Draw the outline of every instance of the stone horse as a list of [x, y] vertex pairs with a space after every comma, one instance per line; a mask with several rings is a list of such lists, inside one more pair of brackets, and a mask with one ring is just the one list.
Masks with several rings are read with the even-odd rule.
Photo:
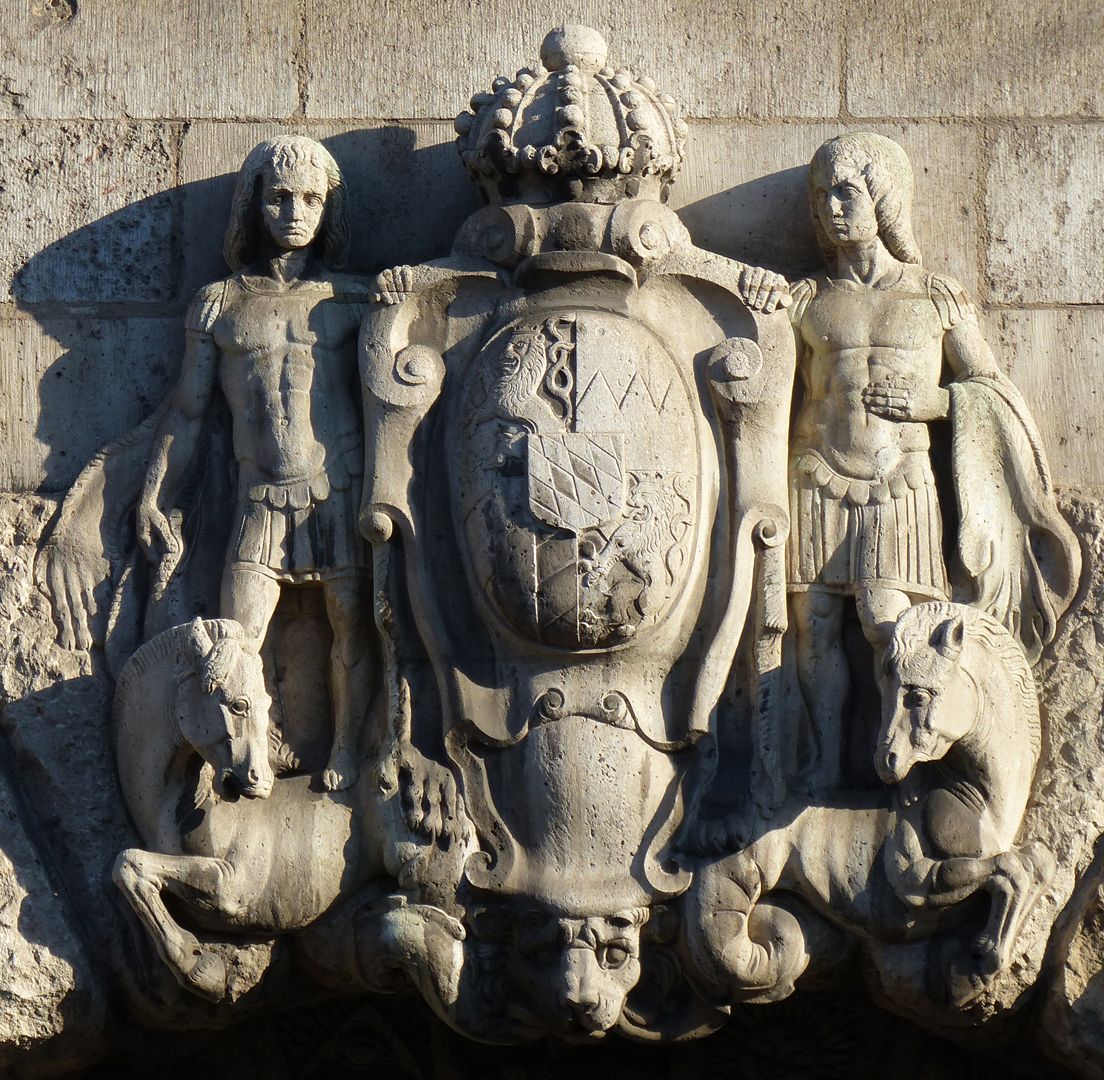
[[221, 955], [177, 923], [163, 901], [167, 891], [199, 928], [277, 935], [302, 929], [323, 915], [338, 898], [386, 872], [395, 877], [431, 843], [451, 849], [450, 860], [461, 866], [469, 836], [455, 783], [446, 769], [438, 771], [408, 744], [403, 730], [383, 748], [380, 767], [348, 791], [328, 793], [313, 775], [275, 777], [270, 761], [269, 701], [258, 649], [234, 620], [199, 620], [167, 630], [140, 647], [119, 675], [114, 706], [118, 774], [128, 809], [147, 850], [131, 848], [118, 855], [112, 875], [171, 971], [184, 988], [216, 1001], [228, 994], [227, 967]]
[[809, 962], [808, 926], [794, 895], [829, 921], [864, 936], [897, 940], [934, 935], [967, 919], [975, 908], [966, 905], [978, 892], [990, 895], [988, 921], [965, 955], [960, 948], [946, 973], [948, 998], [959, 1007], [973, 1002], [1010, 962], [1020, 928], [1055, 869], [1054, 857], [1042, 844], [1018, 842], [1040, 748], [1040, 715], [1034, 682], [1023, 649], [998, 621], [982, 611], [959, 604], [932, 602], [913, 606], [898, 619], [884, 660], [883, 717], [876, 748], [876, 768], [891, 794], [863, 806], [857, 797], [846, 797], [846, 805], [791, 807], [760, 823], [758, 838], [743, 850], [703, 867], [691, 895], [688, 942], [708, 993], [715, 998], [764, 1001], [786, 997]]

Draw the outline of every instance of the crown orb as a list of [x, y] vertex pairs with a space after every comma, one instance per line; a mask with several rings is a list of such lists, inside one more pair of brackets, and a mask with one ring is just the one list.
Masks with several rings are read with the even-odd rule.
[[583, 72], [594, 74], [605, 66], [608, 50], [607, 44], [601, 34], [591, 28], [576, 24], [570, 24], [554, 29], [547, 34], [541, 48], [541, 60], [548, 71], [561, 71], [569, 65], [575, 65]]

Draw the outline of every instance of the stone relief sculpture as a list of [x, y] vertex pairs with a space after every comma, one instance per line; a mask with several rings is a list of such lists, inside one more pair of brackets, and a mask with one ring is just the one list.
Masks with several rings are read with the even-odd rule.
[[355, 740], [366, 714], [370, 689], [368, 633], [362, 615], [370, 596], [366, 550], [356, 526], [363, 449], [353, 346], [366, 297], [364, 284], [332, 270], [346, 262], [349, 218], [340, 171], [327, 150], [313, 140], [292, 137], [263, 142], [247, 157], [239, 176], [223, 252], [235, 275], [200, 291], [186, 318], [188, 341], [179, 381], [154, 434], [149, 469], [137, 509], [138, 540], [155, 566], [154, 599], [164, 591], [183, 554], [179, 492], [200, 446], [205, 417], [217, 390], [229, 405], [240, 494], [221, 586], [220, 615], [240, 622], [252, 640], [263, 640], [283, 584], [320, 583], [334, 640], [329, 670], [334, 717], [333, 749], [322, 781], [330, 790], [348, 786], [355, 776]]
[[950, 598], [952, 586], [944, 560], [943, 522], [949, 508], [941, 506], [930, 457], [931, 424], [949, 418], [958, 536], [951, 538], [957, 558], [953, 594], [993, 614], [1020, 640], [1032, 661], [1054, 636], [1057, 616], [1068, 606], [1078, 582], [1080, 551], [1057, 510], [1037, 432], [1019, 395], [999, 370], [980, 332], [974, 307], [959, 283], [923, 268], [911, 228], [912, 171], [902, 148], [882, 135], [856, 134], [837, 137], [820, 147], [809, 168], [810, 208], [828, 272], [795, 285], [794, 323], [799, 347], [800, 396], [791, 454], [791, 527], [787, 578], [796, 629], [797, 666], [814, 733], [817, 758], [810, 784], [826, 791], [841, 785], [849, 678], [842, 640], [843, 600], [852, 595], [878, 667], [897, 618], [916, 601]]
[[[567, 25], [544, 38], [540, 65], [498, 78], [456, 120], [460, 160], [487, 202], [462, 225], [449, 256], [363, 278], [343, 273], [351, 215], [337, 162], [313, 139], [285, 136], [256, 146], [239, 173], [224, 250], [232, 275], [200, 290], [186, 317], [187, 346], [177, 386], [155, 415], [90, 461], [64, 502], [37, 562], [65, 648], [103, 648], [114, 682], [114, 749], [120, 790], [137, 839], [115, 858], [114, 881], [171, 976], [189, 993], [228, 1011], [262, 998], [287, 956], [318, 985], [380, 993], [411, 985], [456, 1033], [486, 1042], [686, 1039], [716, 1031], [738, 1004], [775, 1002], [855, 961], [889, 1007], [943, 1026], [968, 1026], [1018, 1006], [1012, 972], [1037, 972], [1056, 910], [1059, 853], [1028, 818], [1047, 764], [1035, 667], [1080, 586], [1080, 548], [1057, 506], [1040, 440], [1025, 403], [997, 365], [962, 285], [923, 268], [910, 225], [912, 170], [903, 149], [882, 135], [843, 134], [818, 149], [809, 170], [810, 207], [827, 272], [799, 282], [698, 248], [666, 200], [684, 159], [687, 127], [651, 79], [611, 64], [599, 33]], [[329, 663], [323, 680], [286, 640], [293, 620]], [[862, 639], [845, 631], [853, 609]]]
[[1033, 679], [1023, 651], [1004, 627], [986, 612], [962, 605], [932, 601], [907, 608], [896, 622], [886, 649], [883, 720], [874, 751], [878, 774], [889, 787], [889, 799], [819, 801], [762, 823], [760, 837], [737, 854], [703, 868], [694, 902], [700, 904], [691, 937], [704, 970], [736, 1000], [771, 1001], [790, 992], [810, 961], [809, 934], [798, 911], [779, 899], [783, 892], [798, 896], [831, 922], [891, 939], [936, 935], [975, 910], [969, 906], [977, 893], [989, 893], [988, 916], [978, 933], [963, 948], [943, 947], [941, 965], [926, 973], [931, 991], [958, 1006], [970, 1005], [1010, 963], [1021, 923], [1054, 873], [1054, 855], [1038, 842], [1018, 842], [1040, 748], [1039, 707]]
[[[607, 65], [603, 39], [583, 27], [550, 33], [542, 48], [543, 72], [525, 69], [499, 81], [456, 121], [462, 160], [490, 202], [461, 229], [452, 258], [383, 274], [380, 291], [400, 301], [368, 313], [361, 337], [367, 449], [364, 525], [375, 552], [376, 583], [396, 615], [385, 627], [385, 672], [393, 697], [409, 681], [414, 719], [443, 741], [484, 849], [465, 871], [474, 918], [460, 976], [473, 1001], [450, 1021], [483, 1038], [584, 1037], [650, 1026], [632, 1003], [652, 950], [664, 948], [657, 912], [690, 884], [673, 851], [707, 773], [713, 718], [750, 607], [759, 534], [784, 531], [786, 429], [793, 358], [782, 278], [699, 250], [663, 202], [683, 157], [684, 127], [653, 83]], [[501, 970], [495, 994], [475, 987]], [[723, 588], [705, 590], [708, 565]]]

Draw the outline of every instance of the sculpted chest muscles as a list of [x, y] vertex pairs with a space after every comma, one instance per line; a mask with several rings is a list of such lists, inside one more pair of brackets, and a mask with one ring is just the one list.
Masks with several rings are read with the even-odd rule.
[[820, 281], [798, 324], [805, 353], [800, 366], [804, 397], [795, 430], [795, 450], [815, 449], [843, 474], [870, 480], [896, 467], [904, 454], [926, 450], [930, 443], [926, 424], [886, 420], [867, 411], [862, 392], [870, 385], [886, 383], [914, 387], [925, 382], [938, 383], [942, 367], [942, 323], [929, 296], [924, 272], [910, 270], [895, 287], [882, 289], [841, 281]]
[[238, 278], [228, 281], [222, 311], [212, 330], [220, 354], [219, 382], [233, 414], [235, 451], [240, 464], [252, 464], [261, 480], [284, 481], [308, 477], [324, 468], [328, 452], [340, 452], [359, 444], [359, 411], [357, 406], [355, 345], [361, 307], [344, 302], [332, 282], [303, 282], [281, 287], [268, 280]]

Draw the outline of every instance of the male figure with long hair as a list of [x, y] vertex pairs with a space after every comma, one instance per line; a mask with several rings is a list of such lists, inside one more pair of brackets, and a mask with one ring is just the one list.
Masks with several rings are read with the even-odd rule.
[[[874, 649], [877, 671], [898, 615], [915, 602], [952, 597], [986, 609], [1017, 635], [1032, 661], [1054, 634], [1054, 624], [1076, 589], [1077, 546], [1056, 508], [1037, 433], [1019, 394], [998, 370], [966, 291], [955, 280], [923, 269], [911, 226], [912, 170], [902, 147], [880, 135], [860, 133], [833, 138], [818, 149], [808, 172], [811, 210], [827, 272], [793, 286], [792, 318], [797, 339], [800, 399], [794, 424], [790, 463], [791, 521], [787, 575], [796, 634], [798, 673], [819, 756], [809, 780], [815, 790], [839, 787], [843, 766], [844, 710], [851, 681], [841, 635], [845, 599], [853, 597], [865, 636]], [[944, 560], [943, 521], [930, 458], [930, 424], [951, 419], [953, 473], [959, 513], [953, 581]]]
[[181, 373], [153, 441], [147, 478], [138, 506], [138, 539], [157, 571], [154, 589], [163, 589], [181, 558], [183, 539], [178, 508], [181, 487], [200, 448], [208, 410], [219, 391], [229, 406], [238, 476], [237, 507], [221, 587], [220, 617], [236, 619], [253, 639], [262, 642], [284, 585], [320, 584], [333, 635], [330, 680], [334, 718], [333, 748], [322, 781], [330, 791], [348, 786], [356, 776], [355, 737], [368, 709], [370, 596], [367, 554], [357, 523], [363, 465], [363, 436], [356, 354], [357, 333], [368, 294], [366, 284], [335, 271], [347, 257], [349, 235], [344, 183], [335, 160], [321, 144], [301, 136], [264, 141], [249, 154], [239, 175], [223, 250], [233, 276], [200, 289], [186, 316], [187, 343]]

